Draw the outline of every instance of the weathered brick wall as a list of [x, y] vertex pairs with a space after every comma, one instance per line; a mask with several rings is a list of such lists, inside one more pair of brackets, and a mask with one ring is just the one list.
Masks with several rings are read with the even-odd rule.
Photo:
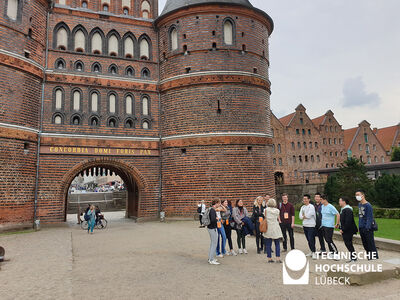
[[266, 145], [253, 146], [250, 152], [247, 145], [232, 145], [225, 145], [191, 146], [186, 148], [186, 154], [182, 154], [181, 148], [172, 148], [164, 149], [162, 153], [163, 179], [163, 187], [162, 194], [163, 198], [162, 207], [168, 215], [191, 216], [195, 213], [198, 201], [205, 200], [208, 206], [213, 199], [230, 200], [234, 203], [238, 199], [242, 199], [247, 207], [251, 209], [255, 198], [268, 192], [274, 194], [274, 185], [269, 153]]

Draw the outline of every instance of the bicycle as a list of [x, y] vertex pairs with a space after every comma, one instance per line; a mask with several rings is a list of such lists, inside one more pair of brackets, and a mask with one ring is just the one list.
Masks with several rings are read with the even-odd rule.
[[[106, 219], [105, 219], [103, 215], [100, 215], [96, 225], [95, 226], [96, 229], [104, 229], [106, 228], [108, 223]], [[81, 227], [83, 230], [87, 230], [88, 228], [88, 222], [85, 220], [81, 220]]]

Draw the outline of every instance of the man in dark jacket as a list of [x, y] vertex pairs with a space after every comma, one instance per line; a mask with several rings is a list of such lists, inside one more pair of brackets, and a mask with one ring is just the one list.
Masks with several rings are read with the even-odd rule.
[[354, 220], [353, 209], [349, 204], [349, 200], [345, 197], [339, 198], [339, 204], [341, 208], [340, 217], [340, 232], [346, 247], [351, 254], [351, 259], [347, 262], [352, 262], [357, 260], [357, 255], [354, 248], [353, 243], [353, 235], [357, 233], [358, 231], [357, 227]]
[[320, 246], [320, 251], [322, 252], [326, 252], [326, 249], [324, 239], [324, 235], [323, 231], [321, 227], [322, 214], [321, 213], [322, 206], [321, 199], [321, 193], [317, 192], [315, 195], [314, 200], [315, 198], [315, 202], [314, 206], [316, 211], [316, 228], [315, 226], [316, 237], [317, 235], [319, 240]]
[[284, 193], [282, 195], [282, 202], [279, 207], [280, 211], [280, 222], [281, 220], [280, 226], [282, 231], [283, 237], [283, 252], [287, 252], [287, 236], [286, 232], [288, 232], [290, 241], [291, 250], [293, 250], [295, 246], [294, 245], [294, 236], [293, 232], [295, 217], [295, 213], [294, 206], [289, 202], [288, 201], [288, 194]]

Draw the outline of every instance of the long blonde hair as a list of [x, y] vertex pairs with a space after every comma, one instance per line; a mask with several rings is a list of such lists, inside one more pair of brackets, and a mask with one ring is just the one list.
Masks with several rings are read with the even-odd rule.
[[259, 206], [258, 201], [260, 199], [262, 199], [263, 200], [262, 205], [265, 205], [264, 197], [260, 196], [259, 196], [257, 197], [256, 197], [254, 202], [254, 206]]

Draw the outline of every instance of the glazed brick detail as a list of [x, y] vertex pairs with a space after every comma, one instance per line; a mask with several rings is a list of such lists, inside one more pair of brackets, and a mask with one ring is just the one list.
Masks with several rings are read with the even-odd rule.
[[39, 127], [39, 117], [41, 98], [42, 81], [37, 77], [29, 73], [11, 68], [4, 65], [0, 65], [0, 123], [6, 123], [38, 129]]
[[[161, 94], [162, 108], [161, 122], [163, 123], [162, 132], [163, 136], [198, 133], [217, 132], [228, 132], [232, 131], [245, 132], [269, 133], [269, 93], [265, 90], [259, 88], [233, 84], [214, 85], [209, 84], [202, 86], [195, 86], [188, 88], [175, 89]], [[218, 111], [218, 100], [220, 107], [220, 114]]]
[[208, 206], [213, 199], [230, 200], [234, 203], [238, 199], [243, 199], [246, 208], [251, 209], [255, 198], [268, 192], [274, 195], [274, 188], [272, 168], [267, 146], [253, 145], [250, 152], [245, 144], [217, 146], [199, 146], [187, 147], [184, 156], [180, 148], [171, 148], [162, 150], [163, 180], [162, 207], [166, 214], [193, 217], [198, 201], [205, 200]]

